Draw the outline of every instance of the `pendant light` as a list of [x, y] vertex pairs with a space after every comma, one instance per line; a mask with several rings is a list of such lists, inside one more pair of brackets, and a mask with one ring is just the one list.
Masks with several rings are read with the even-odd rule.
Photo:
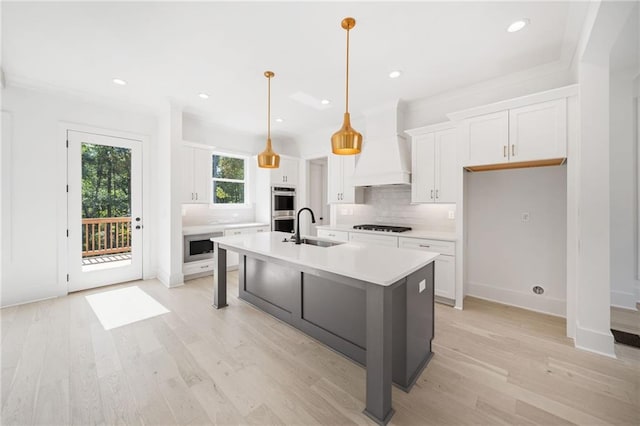
[[279, 166], [280, 156], [273, 151], [272, 146], [270, 135], [270, 80], [276, 75], [271, 71], [265, 71], [264, 75], [268, 80], [268, 135], [267, 140], [266, 149], [258, 155], [258, 166], [261, 168], [278, 168]]
[[343, 124], [342, 128], [331, 136], [332, 150], [333, 154], [342, 155], [352, 155], [361, 153], [362, 139], [362, 135], [351, 127], [348, 105], [349, 71], [349, 31], [355, 27], [356, 22], [354, 18], [348, 17], [342, 20], [341, 24], [342, 28], [346, 30], [347, 34], [346, 65], [346, 103]]

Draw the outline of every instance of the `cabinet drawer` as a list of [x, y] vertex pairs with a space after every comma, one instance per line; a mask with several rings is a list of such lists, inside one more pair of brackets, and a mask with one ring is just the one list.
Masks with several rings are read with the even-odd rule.
[[321, 229], [317, 229], [317, 236], [323, 238], [346, 242], [349, 241], [349, 233], [345, 231], [340, 231]]
[[248, 232], [246, 232], [247, 230], [245, 229], [229, 229], [224, 231], [224, 236], [229, 236], [245, 234]]
[[195, 262], [187, 263], [183, 264], [183, 274], [188, 275], [205, 272], [213, 271], [214, 267], [214, 263], [212, 259], [211, 261], [204, 262]]
[[455, 256], [455, 242], [447, 241], [434, 240], [414, 238], [404, 237], [399, 237], [399, 247], [402, 248], [423, 250], [435, 252], [447, 255]]
[[262, 227], [252, 228], [256, 231], [254, 232], [270, 232], [270, 227], [268, 226], [263, 226]]
[[353, 232], [349, 232], [349, 241], [356, 242], [379, 245], [398, 248], [398, 237], [389, 236], [383, 235], [378, 235], [363, 233]]

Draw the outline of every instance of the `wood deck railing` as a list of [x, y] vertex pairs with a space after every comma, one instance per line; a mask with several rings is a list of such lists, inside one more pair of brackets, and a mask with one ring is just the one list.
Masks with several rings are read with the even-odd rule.
[[109, 218], [82, 218], [83, 233], [82, 237], [83, 245], [82, 257], [94, 256], [129, 252], [131, 249], [131, 217], [113, 217]]

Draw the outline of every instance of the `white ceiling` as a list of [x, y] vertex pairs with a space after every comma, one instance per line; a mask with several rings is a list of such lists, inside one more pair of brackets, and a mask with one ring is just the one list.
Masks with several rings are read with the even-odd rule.
[[[339, 25], [344, 16], [354, 16], [358, 22], [351, 34], [351, 68], [350, 109], [354, 114], [393, 99], [415, 100], [551, 62], [570, 59], [577, 43], [587, 3], [555, 2], [400, 2], [315, 3], [271, 2], [249, 3], [230, 2], [56, 3], [11, 3], [2, 1], [2, 66], [9, 82], [49, 87], [155, 107], [170, 97], [184, 105], [185, 110], [222, 125], [258, 135], [266, 134], [266, 79], [262, 73], [269, 68], [277, 74], [272, 83], [272, 118], [283, 117], [284, 123], [273, 123], [274, 135], [295, 135], [309, 129], [334, 124], [338, 129], [344, 108], [345, 31]], [[316, 110], [289, 98], [297, 92], [332, 100], [331, 108]], [[513, 21], [524, 16], [532, 21], [522, 32], [510, 34], [504, 30]], [[388, 72], [398, 68], [404, 72], [398, 80], [388, 79]], [[130, 84], [121, 88], [110, 81], [117, 76]], [[198, 98], [200, 91], [210, 94], [208, 101]]]

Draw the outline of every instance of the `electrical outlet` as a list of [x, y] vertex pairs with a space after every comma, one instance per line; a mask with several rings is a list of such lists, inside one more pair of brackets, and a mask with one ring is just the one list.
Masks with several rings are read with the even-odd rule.
[[423, 280], [419, 282], [419, 293], [423, 292], [426, 288], [426, 282], [427, 281]]
[[448, 213], [448, 219], [455, 219], [455, 211], [451, 210], [449, 210]]
[[529, 222], [530, 218], [530, 213], [528, 212], [524, 212], [522, 213], [521, 214], [521, 222], [526, 223], [524, 222]]

